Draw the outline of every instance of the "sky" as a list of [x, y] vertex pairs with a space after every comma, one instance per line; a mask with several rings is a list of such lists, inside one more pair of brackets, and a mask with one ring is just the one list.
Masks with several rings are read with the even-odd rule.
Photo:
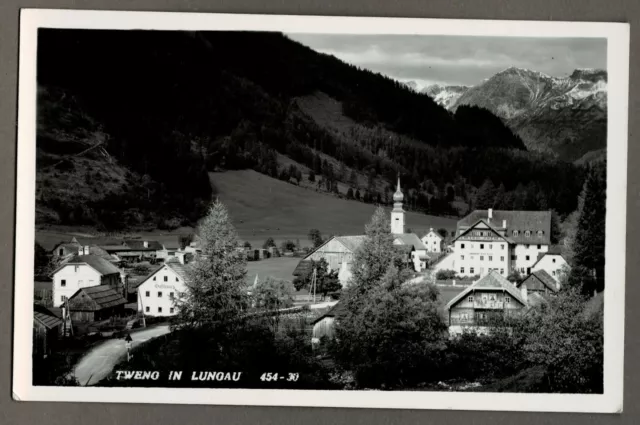
[[474, 85], [511, 66], [533, 70], [557, 77], [567, 76], [577, 68], [593, 68], [606, 69], [606, 38], [544, 38], [408, 35], [351, 35], [329, 34], [286, 34], [291, 38], [319, 52], [333, 55], [346, 62], [372, 71], [381, 73], [400, 81], [415, 81], [419, 88], [436, 83], [446, 85]]

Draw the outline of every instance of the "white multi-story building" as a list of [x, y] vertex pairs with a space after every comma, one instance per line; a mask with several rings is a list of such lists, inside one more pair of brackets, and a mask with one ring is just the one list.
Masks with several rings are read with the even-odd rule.
[[178, 301], [184, 299], [187, 289], [188, 278], [185, 265], [175, 260], [167, 262], [161, 267], [147, 277], [138, 287], [138, 310], [149, 316], [175, 316], [178, 312]]
[[551, 246], [549, 250], [538, 255], [538, 258], [536, 262], [532, 267], [532, 272], [541, 270], [545, 270], [554, 280], [558, 281], [564, 271], [568, 271], [569, 267], [568, 263], [563, 257], [559, 246]]
[[456, 234], [454, 241], [454, 269], [458, 275], [465, 276], [484, 275], [494, 269], [504, 276], [515, 270], [524, 275], [530, 274], [540, 255], [546, 253], [550, 248], [551, 211], [497, 211], [489, 210], [476, 210], [458, 222]]
[[59, 307], [80, 289], [102, 285], [107, 285], [115, 290], [119, 293], [123, 295], [123, 280], [124, 276], [118, 268], [108, 261], [103, 258], [93, 255], [76, 255], [70, 259], [53, 272], [53, 283], [52, 287], [53, 307]]
[[428, 233], [422, 237], [421, 241], [425, 246], [427, 252], [438, 253], [442, 252], [442, 247], [444, 239], [436, 232], [431, 227]]

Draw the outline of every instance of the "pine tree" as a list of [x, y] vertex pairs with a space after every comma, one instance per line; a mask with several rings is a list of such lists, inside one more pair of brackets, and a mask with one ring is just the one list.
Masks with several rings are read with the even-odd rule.
[[236, 249], [238, 242], [236, 231], [232, 224], [225, 206], [216, 200], [211, 206], [207, 215], [202, 222], [199, 228], [199, 233], [202, 251], [196, 260], [191, 263], [188, 269], [188, 289], [184, 301], [180, 303], [178, 319], [180, 324], [190, 327], [223, 327], [238, 318], [248, 305], [245, 277], [246, 273], [246, 261], [244, 255]]
[[354, 193], [352, 188], [350, 187], [347, 192], [347, 199], [354, 199]]
[[604, 288], [605, 242], [606, 195], [606, 163], [600, 166], [596, 166], [591, 169], [585, 183], [584, 202], [578, 219], [575, 240], [573, 245], [575, 265], [590, 270], [596, 281], [596, 289], [600, 290]]
[[505, 187], [503, 183], [501, 183], [498, 188], [495, 194], [495, 196], [493, 204], [493, 208], [496, 209], [502, 209], [504, 208], [505, 200], [505, 191], [506, 191]]
[[496, 196], [496, 191], [495, 187], [493, 183], [490, 179], [486, 179], [476, 194], [476, 200], [475, 204], [477, 209], [487, 209], [493, 207]]

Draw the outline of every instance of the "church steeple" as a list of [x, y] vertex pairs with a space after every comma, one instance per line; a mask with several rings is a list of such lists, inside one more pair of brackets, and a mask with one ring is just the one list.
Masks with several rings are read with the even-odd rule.
[[405, 222], [404, 217], [403, 202], [404, 196], [401, 190], [400, 183], [400, 177], [398, 173], [398, 179], [396, 192], [393, 194], [394, 205], [393, 209], [391, 213], [391, 232], [394, 234], [404, 234], [404, 224]]

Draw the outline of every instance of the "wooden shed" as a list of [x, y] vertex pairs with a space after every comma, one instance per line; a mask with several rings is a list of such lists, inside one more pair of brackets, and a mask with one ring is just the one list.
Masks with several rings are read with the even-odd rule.
[[69, 300], [69, 307], [72, 321], [90, 322], [104, 320], [116, 316], [121, 316], [125, 314], [124, 308], [127, 301], [123, 296], [107, 285], [101, 285], [92, 287], [80, 288]]
[[313, 327], [312, 336], [312, 344], [316, 349], [322, 338], [331, 339], [335, 338], [335, 318], [344, 311], [346, 304], [343, 302], [338, 302], [331, 310], [319, 317], [312, 322]]
[[62, 333], [62, 320], [51, 311], [41, 305], [34, 304], [33, 339], [33, 354], [34, 356], [43, 358], [50, 354], [55, 347], [55, 345]]

